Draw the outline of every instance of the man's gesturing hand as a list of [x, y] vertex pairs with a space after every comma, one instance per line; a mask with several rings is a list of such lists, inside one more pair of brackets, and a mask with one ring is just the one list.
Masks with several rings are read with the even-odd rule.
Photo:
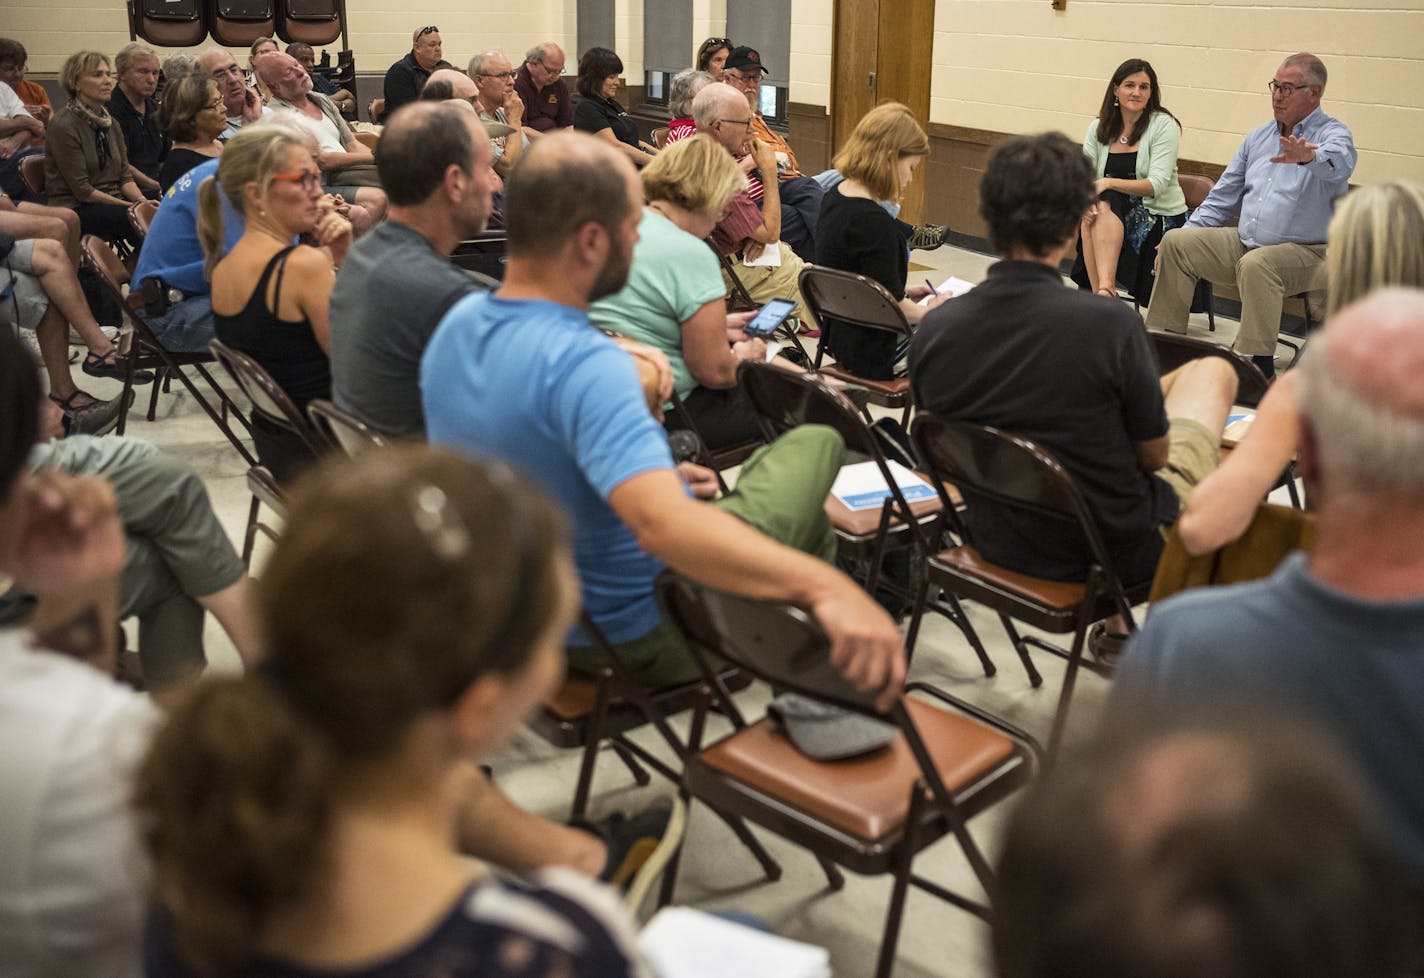
[[1302, 138], [1285, 135], [1280, 137], [1281, 151], [1279, 155], [1270, 158], [1270, 162], [1277, 163], [1311, 163], [1315, 158], [1315, 152], [1318, 148], [1318, 144], [1313, 144]]

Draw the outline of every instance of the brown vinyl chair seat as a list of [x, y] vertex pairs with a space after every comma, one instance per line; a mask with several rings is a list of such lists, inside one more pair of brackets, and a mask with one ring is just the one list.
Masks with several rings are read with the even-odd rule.
[[[908, 377], [897, 378], [887, 381], [875, 380], [864, 378], [839, 368], [832, 364], [819, 367], [818, 373], [824, 374], [837, 380], [863, 388], [878, 395], [882, 399], [875, 402], [882, 406], [891, 407], [901, 407], [910, 396], [910, 382]], [[902, 399], [892, 404], [883, 403], [883, 399]]]
[[[753, 793], [776, 798], [865, 845], [877, 844], [888, 849], [888, 842], [901, 833], [909, 810], [911, 790], [921, 771], [903, 735], [898, 735], [888, 748], [865, 757], [836, 762], [818, 762], [799, 752], [771, 720], [765, 718], [707, 748], [688, 765], [688, 778], [694, 781], [693, 794], [716, 796], [716, 789], [702, 782], [704, 765]], [[947, 788], [967, 817], [977, 796], [1017, 772], [1023, 763], [1016, 745], [1009, 737], [971, 719], [938, 708], [921, 700], [907, 697], [905, 704]]]
[[1073, 610], [1082, 602], [1085, 592], [1084, 583], [1050, 580], [1016, 572], [985, 560], [974, 547], [963, 546], [943, 550], [931, 559], [943, 567], [980, 580], [1001, 592], [1016, 596], [1022, 600], [1054, 609]]
[[22, 181], [33, 198], [40, 203], [45, 203], [46, 195], [45, 154], [35, 154], [24, 158], [20, 161], [19, 170]]
[[[823, 508], [837, 533], [847, 538], [872, 537], [878, 532], [880, 518], [880, 508], [852, 510], [833, 495], [828, 495]], [[909, 502], [910, 511], [921, 525], [931, 525], [943, 510], [943, 502], [938, 495], [929, 499]], [[905, 523], [897, 511], [892, 515], [890, 525], [892, 532]], [[946, 485], [947, 492], [956, 504], [961, 501], [957, 491], [953, 486]], [[928, 484], [932, 484], [930, 478], [918, 472], [916, 474]]]

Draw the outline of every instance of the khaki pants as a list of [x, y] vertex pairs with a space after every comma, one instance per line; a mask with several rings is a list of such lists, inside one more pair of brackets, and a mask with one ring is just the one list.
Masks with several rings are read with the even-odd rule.
[[1284, 298], [1323, 288], [1325, 245], [1280, 244], [1249, 249], [1241, 243], [1237, 227], [1220, 228], [1180, 228], [1166, 232], [1159, 248], [1160, 266], [1146, 318], [1147, 327], [1184, 333], [1196, 280], [1205, 279], [1218, 284], [1235, 285], [1241, 297], [1242, 313], [1235, 349], [1245, 355], [1275, 355]]
[[774, 298], [788, 299], [798, 303], [789, 316], [803, 320], [807, 318], [798, 283], [799, 273], [806, 265], [785, 242], [777, 242], [781, 257], [781, 265], [777, 267], [760, 266], [748, 268], [740, 260], [733, 256], [737, 276], [755, 303], [762, 305]]

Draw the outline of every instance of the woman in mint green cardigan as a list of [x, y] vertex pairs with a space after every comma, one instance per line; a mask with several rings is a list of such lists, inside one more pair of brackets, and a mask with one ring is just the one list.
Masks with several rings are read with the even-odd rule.
[[1098, 118], [1088, 126], [1083, 146], [1097, 173], [1096, 190], [1100, 198], [1081, 222], [1077, 259], [1072, 277], [1080, 286], [1101, 294], [1116, 297], [1119, 284], [1145, 305], [1150, 297], [1153, 267], [1158, 243], [1166, 230], [1183, 225], [1186, 217], [1185, 198], [1178, 181], [1177, 158], [1181, 125], [1161, 103], [1156, 74], [1148, 61], [1130, 58], [1116, 69], [1107, 88]]

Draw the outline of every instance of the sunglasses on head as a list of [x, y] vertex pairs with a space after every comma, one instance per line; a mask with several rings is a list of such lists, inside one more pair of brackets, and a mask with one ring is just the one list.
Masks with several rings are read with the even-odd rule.
[[439, 28], [436, 26], [429, 26], [421, 28], [421, 29], [416, 36], [418, 40], [431, 33], [439, 33]]

